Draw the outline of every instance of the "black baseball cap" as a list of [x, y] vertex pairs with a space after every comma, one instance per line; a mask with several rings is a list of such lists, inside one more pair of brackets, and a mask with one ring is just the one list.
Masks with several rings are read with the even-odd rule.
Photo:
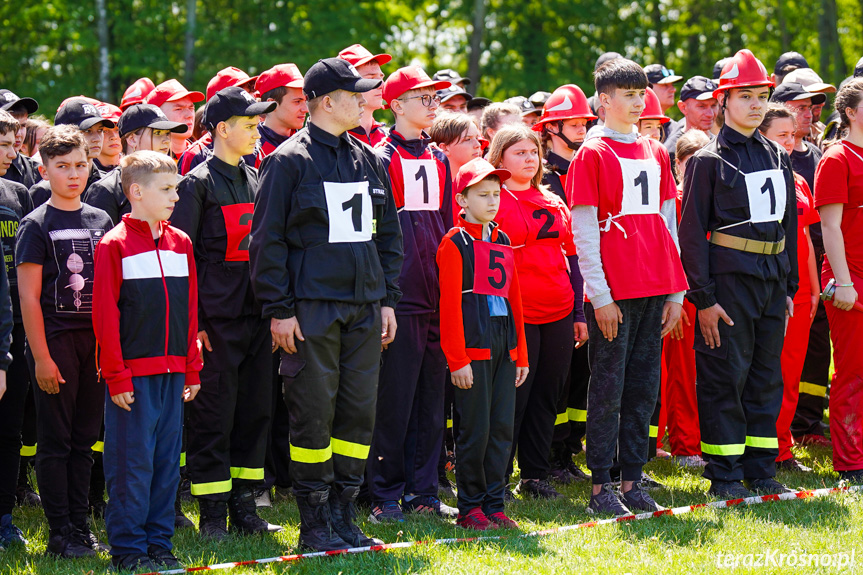
[[448, 81], [452, 84], [463, 83], [466, 85], [471, 83], [471, 79], [463, 77], [457, 72], [451, 69], [444, 69], [438, 71], [433, 75], [432, 79], [436, 81]]
[[542, 109], [545, 104], [552, 95], [550, 92], [542, 91], [537, 91], [527, 98], [537, 109]]
[[482, 97], [475, 96], [468, 102], [467, 107], [468, 111], [479, 109], [483, 109], [491, 104], [492, 100]]
[[541, 109], [536, 107], [529, 99], [523, 96], [515, 96], [505, 100], [503, 102], [515, 105], [519, 110], [522, 116], [528, 115], [534, 113], [541, 113]]
[[810, 67], [805, 57], [797, 52], [787, 52], [782, 54], [776, 62], [774, 69], [774, 74], [779, 75], [784, 74], [783, 69], [789, 66], [793, 66], [796, 68], [808, 68]]
[[826, 102], [826, 95], [822, 93], [816, 93], [808, 92], [804, 86], [797, 82], [783, 82], [780, 86], [776, 88], [771, 97], [771, 101], [783, 103], [811, 98], [813, 104], [821, 104]]
[[857, 63], [855, 66], [853, 76], [854, 78], [858, 78], [863, 77], [863, 58], [861, 58]]
[[54, 125], [73, 125], [77, 127], [81, 130], [87, 130], [95, 125], [100, 123], [105, 127], [110, 129], [115, 127], [114, 121], [104, 119], [94, 104], [89, 103], [85, 100], [78, 98], [73, 98], [68, 100], [57, 112], [54, 119]]
[[309, 69], [305, 75], [304, 80], [303, 91], [310, 100], [338, 90], [343, 90], [358, 93], [364, 93], [379, 87], [383, 84], [382, 80], [363, 79], [357, 71], [355, 67], [345, 60], [340, 58], [329, 58], [320, 60]]
[[664, 84], [675, 83], [683, 80], [683, 77], [675, 74], [674, 70], [670, 70], [661, 64], [652, 64], [643, 68], [650, 84]]
[[437, 91], [437, 95], [441, 100], [442, 103], [447, 101], [455, 96], [461, 96], [465, 98], [466, 102], [470, 102], [473, 98], [473, 96], [462, 88], [454, 84], [449, 87]]
[[718, 81], [721, 75], [722, 75], [722, 71], [725, 66], [733, 57], [726, 57], [719, 60], [714, 64], [713, 71], [713, 75], [712, 77], [714, 81]]
[[12, 108], [20, 106], [24, 108], [28, 114], [34, 114], [38, 109], [38, 104], [35, 99], [27, 97], [21, 98], [9, 90], [5, 89], [0, 89], [0, 109], [6, 111], [10, 111]]
[[694, 76], [685, 82], [680, 91], [680, 101], [684, 101], [689, 99], [706, 100], [714, 98], [713, 93], [718, 87], [714, 81], [703, 76]]
[[212, 132], [220, 122], [226, 121], [235, 116], [252, 117], [272, 112], [278, 105], [276, 101], [260, 102], [256, 101], [248, 92], [238, 86], [230, 86], [215, 93], [207, 103], [203, 114], [202, 123]]
[[605, 52], [598, 57], [595, 64], [595, 71], [601, 66], [607, 62], [616, 59], [623, 58], [622, 54], [615, 52]]
[[118, 122], [119, 134], [122, 137], [141, 128], [149, 128], [155, 130], [167, 130], [173, 133], [184, 133], [188, 131], [187, 125], [183, 123], [175, 122], [169, 120], [161, 109], [155, 105], [142, 103], [129, 106], [120, 117]]

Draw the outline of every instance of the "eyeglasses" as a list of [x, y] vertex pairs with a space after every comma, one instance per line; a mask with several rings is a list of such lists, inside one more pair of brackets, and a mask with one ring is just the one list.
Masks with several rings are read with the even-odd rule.
[[413, 99], [420, 99], [423, 106], [427, 107], [431, 107], [433, 101], [436, 104], [440, 105], [441, 99], [438, 95], [432, 96], [427, 94], [423, 94], [423, 95], [404, 98], [397, 98], [400, 100], [405, 101]]

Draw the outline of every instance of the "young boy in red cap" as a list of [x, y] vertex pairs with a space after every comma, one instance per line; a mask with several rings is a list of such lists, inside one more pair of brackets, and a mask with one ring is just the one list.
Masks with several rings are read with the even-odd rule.
[[396, 70], [383, 85], [383, 96], [395, 117], [395, 126], [376, 150], [387, 168], [403, 234], [404, 259], [399, 282], [403, 295], [395, 310], [400, 329], [399, 336], [383, 353], [378, 389], [377, 416], [367, 471], [373, 522], [404, 521], [403, 510], [432, 513], [453, 518], [457, 511], [438, 500], [437, 462], [444, 431], [443, 405], [446, 364], [440, 346], [439, 289], [434, 257], [445, 231], [441, 212], [442, 200], [447, 197], [451, 186], [445, 166], [429, 150], [430, 137], [424, 131], [432, 126], [439, 101], [435, 91], [449, 86], [449, 82], [435, 82], [419, 67], [412, 66]]
[[[206, 93], [207, 101], [219, 91], [227, 87], [234, 86], [239, 87], [251, 95], [255, 95], [255, 83], [258, 76], [250, 77], [243, 71], [235, 67], [228, 67], [219, 71], [208, 83]], [[179, 174], [184, 175], [212, 155], [213, 145], [212, 135], [207, 132], [190, 145], [178, 160]], [[248, 165], [253, 165], [254, 155], [250, 154], [245, 160]]]
[[[605, 63], [594, 72], [598, 99], [605, 111], [605, 124], [590, 131], [567, 174], [566, 189], [573, 205], [573, 231], [588, 300], [584, 307], [589, 331], [591, 376], [588, 394], [586, 439], [588, 468], [592, 471], [593, 490], [587, 510], [592, 513], [628, 514], [630, 510], [655, 511], [661, 508], [648, 496], [642, 483], [642, 469], [648, 455], [649, 425], [660, 387], [661, 338], [679, 321], [686, 282], [676, 243], [676, 189], [667, 153], [657, 141], [641, 137], [634, 129], [643, 110], [648, 80], [642, 68], [630, 60], [619, 58]], [[610, 472], [616, 452], [621, 470], [621, 498], [612, 491]]]
[[458, 173], [455, 184], [459, 206], [464, 210], [457, 226], [448, 232], [441, 243], [436, 256], [441, 282], [441, 344], [452, 374], [452, 381], [455, 387], [455, 408], [459, 418], [459, 432], [455, 438], [458, 457], [458, 525], [468, 529], [517, 528], [518, 524], [503, 513], [507, 466], [513, 439], [516, 389], [528, 375], [528, 357], [523, 321], [521, 295], [513, 253], [508, 236], [498, 230], [494, 218], [500, 205], [501, 183], [510, 177], [510, 171], [495, 168], [483, 158], [477, 158], [464, 165]]
[[80, 199], [89, 169], [88, 146], [78, 126], [61, 125], [49, 128], [39, 148], [45, 165], [39, 168], [49, 185], [50, 199], [23, 218], [18, 229], [15, 255], [22, 315], [27, 341], [26, 355], [32, 378], [39, 387], [34, 390], [37, 412], [37, 441], [36, 470], [49, 530], [47, 553], [64, 558], [94, 556], [96, 551], [108, 550], [91, 532], [88, 523], [88, 494], [92, 461], [91, 449], [98, 439], [104, 408], [104, 386], [99, 382], [96, 361], [96, 342], [91, 320], [94, 255], [95, 247], [113, 224], [104, 212], [81, 203]]
[[205, 97], [203, 93], [196, 91], [188, 91], [177, 79], [169, 79], [155, 87], [146, 97], [145, 102], [159, 107], [171, 121], [179, 122], [185, 124], [188, 128], [187, 132], [179, 134], [172, 134], [171, 154], [174, 159], [178, 159], [191, 145], [191, 135], [194, 124], [195, 108], [195, 103], [203, 101]]
[[204, 537], [220, 540], [227, 536], [227, 516], [230, 511], [231, 530], [244, 534], [282, 531], [281, 527], [269, 524], [256, 514], [254, 490], [264, 481], [264, 462], [271, 419], [273, 392], [271, 335], [252, 291], [248, 247], [252, 216], [258, 188], [257, 171], [243, 160], [257, 145], [259, 116], [274, 111], [275, 102], [258, 102], [240, 87], [232, 86], [219, 91], [208, 101], [204, 121], [214, 140], [214, 154], [183, 178], [178, 185], [179, 198], [170, 223], [187, 233], [192, 241], [198, 266], [199, 304], [199, 338], [202, 342], [205, 366], [201, 373], [202, 391], [188, 410], [188, 471], [191, 481], [191, 494], [197, 498], [200, 509], [199, 532]]
[[261, 137], [254, 167], [258, 168], [265, 157], [271, 153], [283, 142], [303, 127], [308, 113], [307, 98], [303, 91], [303, 76], [295, 63], [278, 64], [260, 74], [255, 84], [255, 89], [260, 95], [260, 101], [265, 102], [273, 101], [277, 104], [275, 109], [266, 115], [265, 120], [257, 127]]
[[[365, 105], [359, 126], [349, 132], [362, 141], [374, 147], [386, 138], [385, 124], [376, 121], [373, 115], [375, 111], [384, 108], [383, 88], [379, 87], [364, 94]], [[377, 80], [383, 81], [385, 77], [380, 67], [392, 61], [392, 56], [388, 54], [373, 54], [360, 44], [355, 44], [340, 51], [338, 57], [351, 63], [364, 79]]]
[[202, 365], [197, 343], [197, 287], [193, 249], [188, 236], [166, 223], [178, 198], [176, 165], [168, 156], [152, 151], [140, 151], [122, 159], [124, 189], [133, 209], [100, 243], [96, 253], [93, 295], [93, 326], [99, 346], [99, 363], [110, 401], [106, 401], [104, 467], [110, 501], [105, 516], [114, 569], [153, 569], [181, 567], [171, 551], [175, 522], [173, 511], [179, 480], [183, 402], [193, 400], [200, 387], [199, 372]]

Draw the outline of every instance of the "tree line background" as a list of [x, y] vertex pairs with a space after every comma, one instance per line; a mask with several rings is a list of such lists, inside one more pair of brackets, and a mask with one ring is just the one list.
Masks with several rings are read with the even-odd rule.
[[254, 75], [278, 63], [295, 62], [304, 72], [321, 57], [335, 56], [339, 50], [357, 41], [373, 51], [387, 51], [395, 61], [384, 68], [385, 74], [413, 62], [430, 72], [447, 66], [473, 78], [472, 93], [496, 99], [553, 89], [565, 83], [576, 83], [591, 94], [593, 63], [601, 52], [615, 50], [643, 65], [659, 61], [686, 77], [697, 74], [710, 76], [715, 61], [747, 46], [771, 69], [778, 55], [791, 49], [802, 53], [825, 80], [838, 85], [863, 53], [863, 0], [410, 0], [174, 0], [33, 0], [0, 3], [0, 86], [39, 100], [41, 113], [50, 116], [65, 96], [82, 94], [117, 103], [127, 85], [146, 75], [157, 83], [176, 76], [190, 89], [203, 91], [208, 81], [219, 69], [232, 64]]

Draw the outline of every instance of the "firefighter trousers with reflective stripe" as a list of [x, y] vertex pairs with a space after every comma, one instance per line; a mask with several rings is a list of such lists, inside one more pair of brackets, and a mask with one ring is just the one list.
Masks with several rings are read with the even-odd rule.
[[733, 481], [774, 477], [778, 447], [776, 424], [783, 397], [781, 355], [784, 338], [786, 299], [785, 282], [760, 280], [741, 274], [718, 274], [714, 276], [716, 300], [734, 322], [733, 327], [719, 321], [720, 346], [711, 349], [706, 345], [699, 324], [695, 329], [696, 370], [697, 374], [696, 388], [701, 434], [702, 455], [708, 461], [703, 476], [710, 480]]
[[361, 485], [370, 448], [374, 424], [381, 351], [381, 309], [379, 304], [356, 304], [317, 300], [298, 300], [295, 305], [296, 317], [305, 339], [296, 343], [298, 353], [288, 354], [283, 351], [280, 370], [284, 383], [284, 394], [288, 407], [290, 422], [291, 477], [295, 494], [300, 497], [334, 486], [338, 493]]
[[588, 343], [573, 349], [569, 373], [558, 406], [557, 420], [554, 430], [552, 449], [553, 454], [562, 461], [553, 461], [552, 464], [565, 463], [568, 458], [583, 451], [582, 440], [585, 434], [586, 426], [587, 393], [590, 376], [590, 371], [588, 359]]
[[791, 434], [796, 437], [807, 435], [825, 435], [825, 426], [823, 422], [827, 391], [829, 386], [829, 372], [831, 361], [830, 329], [824, 302], [820, 302], [810, 329], [809, 340], [802, 372], [800, 376], [799, 398], [795, 414], [791, 426]]
[[187, 467], [193, 495], [200, 498], [227, 502], [232, 488], [262, 483], [264, 478], [264, 465], [267, 442], [271, 422], [273, 396], [272, 387], [271, 338], [268, 321], [256, 316], [244, 316], [236, 319], [209, 318], [201, 327], [205, 328], [213, 351], [204, 350], [204, 367], [201, 373], [201, 388], [195, 399], [187, 404]]

